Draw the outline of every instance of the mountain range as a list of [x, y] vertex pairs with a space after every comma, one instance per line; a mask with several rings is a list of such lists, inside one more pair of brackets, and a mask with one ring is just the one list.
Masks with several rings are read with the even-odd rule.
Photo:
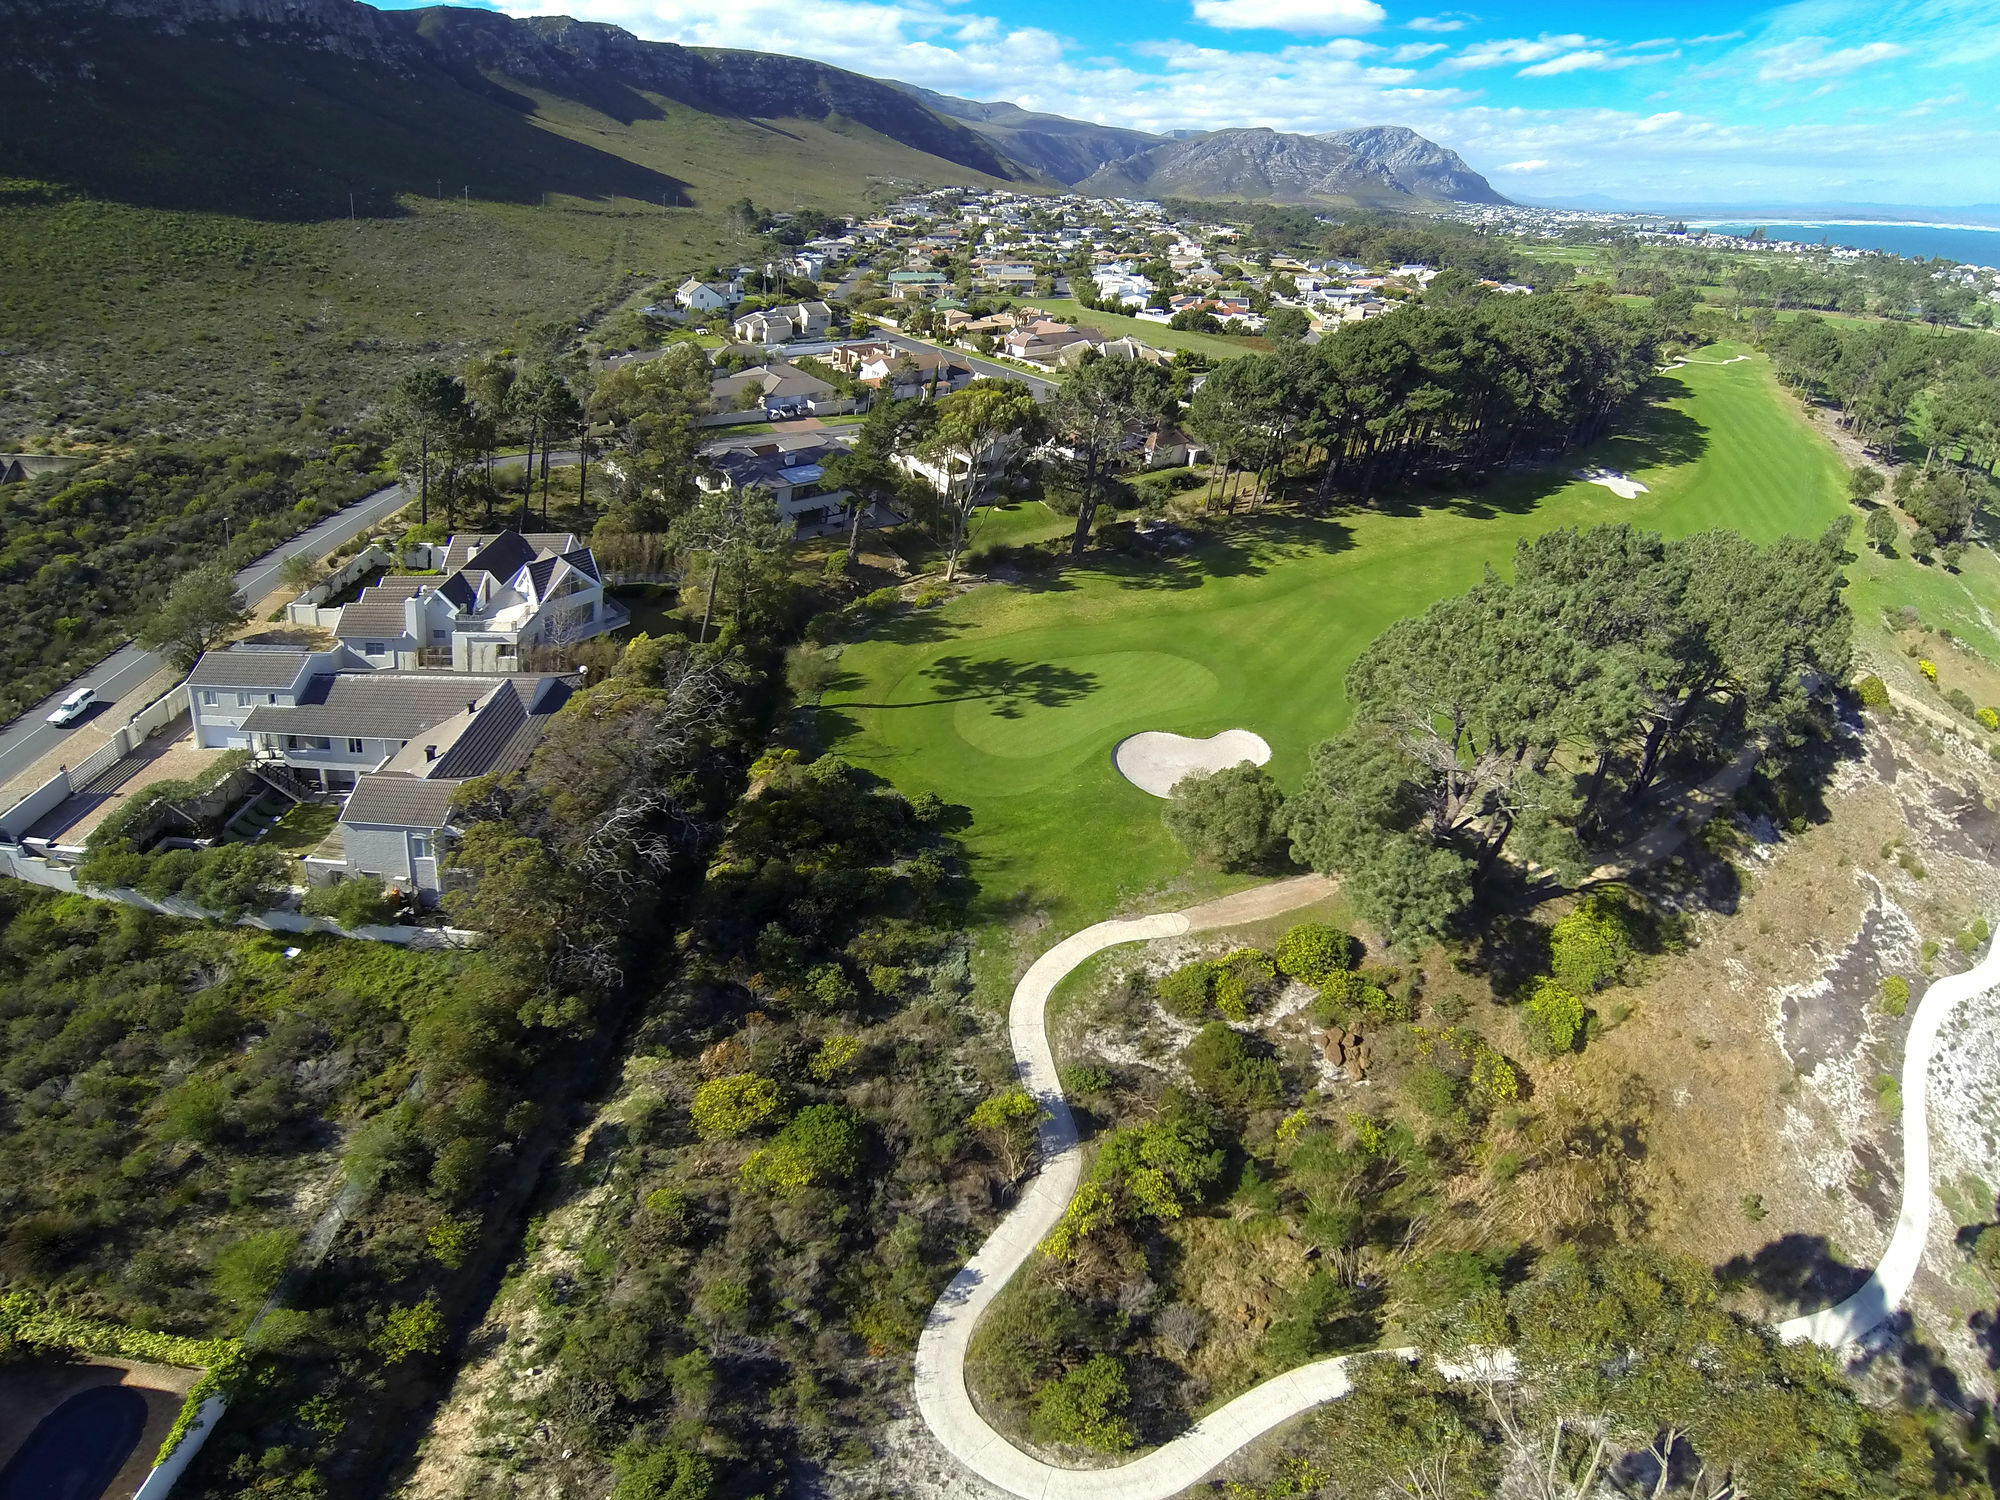
[[310, 218], [346, 210], [391, 211], [398, 196], [450, 190], [495, 201], [630, 198], [667, 204], [695, 202], [712, 155], [783, 153], [786, 121], [808, 122], [813, 166], [854, 188], [860, 175], [1076, 189], [1093, 195], [1401, 205], [1505, 201], [1457, 155], [1399, 126], [1312, 136], [1258, 128], [1154, 134], [949, 96], [791, 56], [644, 41], [616, 26], [449, 6], [386, 12], [355, 0], [0, 0], [0, 141], [10, 172], [140, 204]]
[[1295, 203], [1346, 201], [1386, 206], [1419, 201], [1490, 203], [1507, 202], [1457, 155], [1404, 127], [1380, 126], [1309, 135], [1256, 127], [1154, 134], [1024, 110], [1013, 103], [968, 101], [904, 83], [896, 85], [940, 114], [967, 123], [1021, 165], [1083, 193], [1107, 197], [1235, 199]]

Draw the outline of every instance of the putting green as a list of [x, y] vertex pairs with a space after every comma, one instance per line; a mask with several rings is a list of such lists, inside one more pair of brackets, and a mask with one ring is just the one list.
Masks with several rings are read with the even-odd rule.
[[[980, 920], [1043, 910], [1057, 930], [1075, 930], [1176, 881], [1193, 897], [1233, 883], [1189, 867], [1160, 824], [1160, 803], [1117, 775], [1110, 752], [1124, 735], [1151, 728], [1199, 737], [1237, 726], [1263, 735], [1274, 751], [1270, 769], [1283, 786], [1296, 786], [1311, 746], [1340, 727], [1346, 712], [1341, 679], [1358, 652], [1392, 621], [1475, 583], [1489, 564], [1506, 569], [1516, 539], [1559, 527], [1626, 521], [1674, 535], [1726, 525], [1764, 542], [1786, 533], [1814, 534], [1845, 513], [1843, 466], [1758, 359], [1735, 364], [1690, 366], [1655, 382], [1652, 403], [1624, 432], [1566, 460], [1560, 470], [1510, 475], [1482, 491], [1347, 511], [1333, 518], [1245, 517], [1190, 557], [1095, 561], [1047, 583], [980, 588], [941, 609], [895, 620], [842, 654], [843, 677], [825, 697], [819, 725], [826, 746], [913, 793], [928, 790], [971, 809], [968, 846], [980, 888]], [[1630, 501], [1569, 475], [1592, 464], [1622, 470], [1650, 490]]]
[[952, 727], [968, 745], [989, 755], [1055, 764], [1054, 753], [1084, 742], [1097, 745], [1112, 743], [1160, 714], [1176, 714], [1212, 698], [1221, 686], [1215, 674], [1197, 662], [1158, 651], [1123, 651], [1052, 659], [1011, 677], [1021, 685], [1016, 690], [1003, 683], [955, 703]]

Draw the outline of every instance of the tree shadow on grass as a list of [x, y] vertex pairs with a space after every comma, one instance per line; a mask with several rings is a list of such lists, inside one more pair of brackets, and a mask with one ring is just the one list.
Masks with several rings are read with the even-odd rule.
[[1413, 516], [1440, 510], [1471, 519], [1492, 519], [1501, 514], [1528, 515], [1573, 481], [1579, 468], [1602, 467], [1625, 473], [1682, 465], [1700, 458], [1708, 446], [1707, 428], [1690, 414], [1665, 402], [1681, 390], [1667, 382], [1655, 381], [1647, 389], [1645, 407], [1635, 409], [1627, 426], [1588, 446], [1546, 461], [1544, 465], [1495, 470], [1481, 478], [1442, 476], [1349, 504], [1397, 516]]
[[1046, 663], [1022, 663], [1007, 658], [977, 659], [957, 655], [942, 657], [922, 670], [921, 675], [936, 684], [940, 696], [924, 701], [931, 703], [991, 700], [995, 717], [1018, 718], [1027, 706], [1050, 708], [1065, 706], [1095, 691], [1100, 684], [1096, 675]]
[[1812, 1313], [1839, 1303], [1857, 1291], [1868, 1279], [1870, 1271], [1844, 1263], [1823, 1236], [1792, 1233], [1770, 1242], [1749, 1256], [1737, 1255], [1717, 1269], [1722, 1283], [1750, 1288], [1779, 1306], [1799, 1314]]

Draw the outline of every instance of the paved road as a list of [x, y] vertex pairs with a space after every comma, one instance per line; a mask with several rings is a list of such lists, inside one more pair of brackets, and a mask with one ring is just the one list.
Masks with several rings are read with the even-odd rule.
[[[4, 785], [50, 753], [79, 728], [113, 714], [123, 717], [145, 705], [121, 700], [147, 683], [166, 665], [158, 656], [129, 643], [0, 730], [0, 785]], [[234, 576], [240, 590], [252, 606], [277, 587], [283, 562], [297, 554], [321, 556], [403, 508], [415, 496], [400, 483], [375, 492], [347, 506], [254, 561]], [[46, 723], [46, 716], [72, 689], [88, 685], [97, 689], [101, 706], [75, 725], [57, 726]], [[578, 455], [574, 450], [555, 450], [549, 459], [553, 466], [575, 465]], [[526, 455], [512, 455], [496, 459], [495, 470], [519, 467]]]
[[[85, 722], [115, 712], [122, 717], [144, 705], [121, 699], [146, 683], [165, 666], [160, 657], [129, 643], [0, 730], [0, 783], [6, 783], [52, 751], [82, 725], [58, 726], [47, 724], [44, 717], [75, 687], [96, 687], [102, 704]], [[295, 554], [321, 555], [400, 509], [412, 498], [400, 483], [366, 496], [270, 551], [235, 575], [238, 587], [253, 604], [276, 587], [283, 562]]]
[[[1043, 1166], [991, 1236], [948, 1286], [928, 1315], [915, 1358], [915, 1393], [922, 1416], [942, 1445], [967, 1469], [1022, 1500], [1167, 1500], [1193, 1485], [1258, 1436], [1351, 1389], [1350, 1361], [1368, 1357], [1417, 1357], [1410, 1349], [1340, 1357], [1309, 1363], [1254, 1387], [1173, 1440], [1125, 1465], [1091, 1470], [1064, 1469], [1024, 1454], [984, 1420], [967, 1391], [963, 1362], [979, 1317], [1060, 1220], [1081, 1177], [1082, 1157], [1072, 1116], [1061, 1091], [1045, 1022], [1045, 1006], [1056, 985], [1086, 959], [1111, 947], [1269, 917], [1320, 900], [1330, 887], [1314, 876], [1249, 890], [1199, 909], [1100, 923], [1069, 937], [1039, 957], [1016, 986], [1009, 1014], [1010, 1039], [1021, 1081], [1047, 1111], [1040, 1138]], [[1974, 970], [1933, 984], [1913, 1019], [1903, 1069], [1905, 1162], [1903, 1208], [1890, 1248], [1862, 1291], [1832, 1309], [1781, 1324], [1776, 1331], [1788, 1341], [1807, 1339], [1832, 1347], [1853, 1341], [1882, 1322], [1907, 1293], [1927, 1243], [1931, 1195], [1926, 1097], [1928, 1068], [1945, 1018], [1958, 1003], [2000, 987], [2000, 940]], [[1495, 1364], [1511, 1365], [1511, 1351], [1494, 1351]], [[1449, 1379], [1466, 1372], [1440, 1367]]]

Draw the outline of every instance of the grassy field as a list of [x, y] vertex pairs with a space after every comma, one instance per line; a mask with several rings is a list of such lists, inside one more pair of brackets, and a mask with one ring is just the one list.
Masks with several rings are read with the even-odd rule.
[[1268, 351], [1269, 343], [1261, 338], [1241, 338], [1174, 330], [1165, 325], [1120, 315], [1085, 309], [1073, 299], [1030, 298], [1031, 305], [1074, 322], [1078, 326], [1096, 328], [1113, 337], [1130, 336], [1156, 347], [1191, 350], [1217, 358], [1235, 358], [1247, 353]]
[[[843, 655], [843, 676], [825, 698], [820, 730], [829, 747], [913, 793], [929, 789], [972, 810], [969, 838], [985, 924], [1041, 912], [1053, 931], [1071, 931], [1166, 890], [1198, 896], [1227, 886], [1226, 878], [1193, 872], [1159, 823], [1160, 803], [1118, 777], [1109, 756], [1119, 738], [1149, 728], [1199, 735], [1245, 726], [1271, 742], [1278, 781], [1295, 786], [1311, 746], [1344, 722], [1343, 674], [1358, 652], [1393, 620], [1474, 583], [1487, 563], [1506, 567], [1515, 539], [1561, 526], [1628, 521], [1673, 535], [1728, 526], [1760, 540], [1820, 530], [1845, 511], [1842, 465], [1758, 359], [1740, 364], [1691, 366], [1657, 382], [1643, 418], [1556, 471], [1511, 476], [1483, 492], [1348, 512], [1328, 520], [1248, 519], [1192, 557], [1161, 561], [1108, 560], [1070, 571], [1048, 584], [979, 589], [941, 610], [893, 622]], [[1626, 470], [1651, 488], [1634, 502], [1566, 476], [1585, 462]], [[1893, 595], [1900, 573], [1878, 585]]]

